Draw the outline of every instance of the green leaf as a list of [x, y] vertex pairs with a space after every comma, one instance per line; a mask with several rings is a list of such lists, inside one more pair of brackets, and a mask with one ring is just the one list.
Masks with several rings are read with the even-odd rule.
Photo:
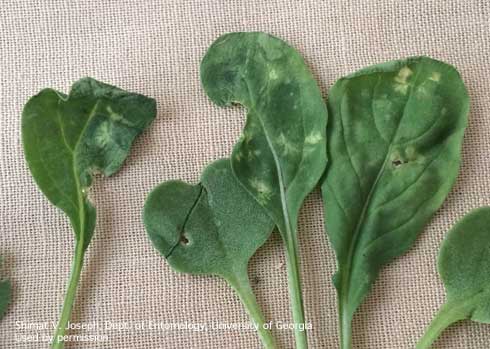
[[[7, 310], [9, 304], [11, 300], [11, 285], [9, 281], [7, 280], [0, 280], [0, 319], [4, 316]], [[1, 262], [2, 261], [0, 257], [0, 264]]]
[[[62, 209], [69, 218], [76, 237], [76, 252], [70, 281], [61, 318], [55, 338], [65, 332], [65, 326], [69, 319], [83, 262], [83, 255], [89, 244], [95, 228], [96, 212], [87, 197], [93, 174], [99, 172], [109, 177], [119, 170], [128, 154], [133, 140], [149, 125], [156, 115], [156, 104], [154, 100], [141, 95], [130, 93], [90, 78], [84, 78], [74, 84], [68, 96], [52, 89], [45, 89], [28, 101], [22, 113], [22, 140], [26, 159], [31, 173], [40, 189], [52, 204]], [[53, 348], [62, 348], [64, 344], [55, 339]]]
[[430, 348], [432, 344], [447, 327], [460, 320], [469, 319], [481, 323], [490, 324], [490, 207], [483, 207], [474, 210], [468, 214], [451, 229], [442, 245], [438, 260], [438, 269], [446, 289], [447, 300], [440, 310], [417, 346], [417, 349], [423, 349]]
[[324, 201], [327, 233], [337, 255], [338, 271], [334, 279], [338, 294], [341, 335], [341, 348], [351, 348], [351, 323], [353, 315], [368, 293], [382, 266], [407, 251], [430, 218], [441, 205], [455, 182], [460, 165], [460, 153], [463, 136], [467, 124], [468, 98], [466, 89], [457, 71], [450, 65], [425, 57], [414, 57], [403, 60], [389, 62], [367, 68], [339, 80], [331, 89], [328, 104], [331, 121], [327, 135], [330, 162], [322, 188]]
[[150, 239], [157, 250], [163, 255], [174, 270], [184, 273], [217, 275], [225, 279], [237, 292], [254, 322], [259, 326], [259, 333], [266, 348], [275, 348], [274, 341], [269, 332], [262, 327], [265, 321], [251, 288], [247, 274], [248, 261], [271, 234], [274, 224], [265, 212], [245, 190], [234, 177], [228, 159], [215, 161], [203, 171], [200, 184], [192, 185], [179, 181], [169, 181], [158, 186], [149, 195], [144, 208], [144, 222]]
[[[263, 33], [230, 33], [222, 36], [211, 45], [201, 64], [201, 80], [206, 93], [217, 105], [226, 106], [235, 102], [247, 107], [247, 121], [240, 139], [234, 147], [231, 159], [234, 174], [242, 184], [265, 209], [278, 227], [286, 246], [293, 317], [296, 324], [305, 323], [300, 284], [297, 227], [298, 213], [306, 196], [316, 186], [326, 166], [326, 135], [327, 111], [318, 86], [300, 54], [282, 40]], [[306, 332], [296, 331], [297, 348], [307, 348]]]

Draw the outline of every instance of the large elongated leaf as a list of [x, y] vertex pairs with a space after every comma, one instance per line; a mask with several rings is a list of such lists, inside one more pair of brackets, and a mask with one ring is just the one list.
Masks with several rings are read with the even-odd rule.
[[213, 102], [221, 106], [239, 103], [247, 108], [247, 122], [240, 139], [234, 148], [231, 160], [234, 173], [239, 180], [256, 199], [269, 213], [286, 239], [290, 238], [286, 233], [288, 229], [295, 230], [299, 210], [306, 195], [315, 187], [326, 165], [326, 142], [324, 129], [327, 121], [327, 112], [319, 88], [300, 54], [282, 40], [263, 33], [233, 33], [222, 36], [212, 44], [201, 64], [201, 78], [204, 89]]
[[447, 294], [447, 299], [428, 329], [425, 335], [417, 345], [417, 349], [428, 349], [436, 338], [448, 327], [455, 322], [466, 319], [470, 319], [477, 322], [490, 324], [490, 207], [483, 207], [474, 210], [467, 215], [453, 227], [442, 244], [438, 260], [439, 273], [444, 283]]
[[69, 218], [76, 237], [76, 252], [71, 280], [68, 287], [65, 304], [53, 347], [60, 348], [64, 345], [56, 339], [58, 335], [63, 335], [70, 316], [79, 276], [83, 265], [83, 255], [90, 242], [95, 228], [96, 214], [95, 209], [87, 197], [93, 174], [98, 171], [109, 177], [120, 168], [128, 153], [134, 138], [146, 128], [156, 115], [156, 104], [154, 100], [141, 95], [127, 92], [86, 77], [75, 83], [68, 96], [51, 89], [45, 89], [28, 101], [24, 108], [22, 116], [22, 140], [26, 159], [31, 173], [39, 187], [52, 204], [63, 210]]
[[[242, 184], [267, 211], [277, 225], [286, 244], [290, 285], [292, 296], [293, 317], [296, 323], [304, 323], [300, 286], [296, 229], [299, 210], [306, 196], [316, 185], [324, 170], [326, 163], [326, 134], [327, 111], [318, 86], [300, 54], [282, 40], [263, 33], [231, 33], [221, 37], [212, 44], [201, 63], [201, 80], [206, 93], [217, 105], [226, 106], [235, 102], [247, 107], [247, 121], [241, 137], [233, 149], [231, 161], [234, 174]], [[298, 348], [306, 348], [306, 335], [297, 331]]]
[[249, 260], [256, 251], [268, 238], [272, 231], [274, 224], [262, 207], [249, 195], [232, 174], [229, 159], [216, 161], [207, 167], [202, 175], [200, 184], [192, 185], [178, 181], [171, 181], [161, 184], [151, 192], [146, 202], [144, 212], [144, 221], [148, 234], [156, 249], [165, 257], [172, 268], [179, 272], [195, 274], [206, 274], [217, 275], [225, 279], [238, 293], [251, 317], [258, 325], [259, 334], [267, 348], [274, 348], [274, 342], [269, 332], [264, 329], [263, 325], [265, 321], [251, 289], [247, 273], [247, 267]]
[[403, 60], [390, 62], [367, 68], [339, 80], [330, 91], [328, 106], [331, 117], [328, 133], [328, 149], [330, 162], [322, 188], [324, 197], [327, 232], [338, 258], [338, 271], [334, 279], [338, 294], [343, 349], [350, 347], [350, 323], [354, 313], [363, 300], [383, 265], [407, 250], [433, 214], [441, 205], [455, 182], [460, 164], [460, 152], [464, 131], [467, 123], [468, 99], [465, 87], [457, 71], [450, 65], [424, 57], [416, 57]]

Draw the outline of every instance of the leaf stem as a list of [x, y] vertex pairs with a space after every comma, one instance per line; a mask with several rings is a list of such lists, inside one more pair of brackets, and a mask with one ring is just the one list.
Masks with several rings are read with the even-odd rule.
[[429, 349], [445, 329], [455, 322], [466, 319], [469, 315], [464, 303], [462, 304], [458, 304], [453, 302], [444, 304], [439, 311], [427, 329], [424, 335], [417, 344], [416, 349]]
[[298, 255], [298, 243], [297, 234], [293, 234], [289, 224], [286, 225], [288, 239], [286, 242], [286, 254], [288, 278], [288, 286], [289, 290], [292, 314], [294, 325], [294, 330], [296, 345], [296, 349], [308, 349], [307, 336], [305, 327], [304, 304], [303, 306], [302, 289], [300, 275], [300, 267]]
[[352, 349], [352, 317], [348, 313], [345, 308], [344, 301], [341, 299], [339, 299], [339, 315], [340, 319], [339, 323], [340, 329], [340, 349]]
[[253, 292], [246, 270], [236, 273], [235, 277], [227, 278], [229, 283], [235, 290], [239, 296], [247, 312], [254, 323], [257, 327], [258, 334], [263, 344], [265, 349], [276, 349], [275, 339], [274, 339], [269, 328], [267, 328], [265, 318]]
[[73, 261], [71, 274], [62, 310], [60, 319], [53, 338], [52, 349], [60, 349], [64, 348], [64, 343], [62, 339], [65, 335], [67, 326], [71, 316], [78, 284], [83, 266], [84, 256], [85, 250], [83, 244], [77, 241], [75, 248], [75, 255]]

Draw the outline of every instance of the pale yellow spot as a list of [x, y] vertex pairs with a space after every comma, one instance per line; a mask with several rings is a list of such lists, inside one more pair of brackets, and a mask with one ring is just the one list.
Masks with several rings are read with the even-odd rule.
[[282, 149], [282, 154], [285, 156], [292, 153], [297, 152], [295, 145], [288, 141], [286, 137], [283, 133], [281, 133], [278, 138], [277, 143]]
[[396, 92], [398, 92], [404, 95], [407, 93], [408, 89], [408, 85], [406, 84], [396, 84], [394, 88]]
[[111, 130], [109, 122], [103, 122], [97, 129], [94, 136], [94, 139], [96, 143], [99, 147], [103, 147], [108, 144], [111, 140]]
[[421, 85], [417, 88], [417, 91], [416, 91], [419, 98], [426, 98], [430, 96], [430, 95], [425, 86]]
[[398, 160], [401, 156], [400, 152], [397, 150], [396, 150], [392, 152], [390, 156], [390, 161], [393, 161], [391, 162]]
[[322, 139], [322, 135], [320, 132], [316, 131], [315, 131], [311, 133], [305, 138], [305, 143], [311, 145], [318, 144]]
[[430, 77], [429, 80], [431, 80], [435, 82], [439, 82], [441, 77], [441, 74], [438, 72], [433, 72]]
[[264, 204], [270, 201], [272, 194], [272, 190], [269, 186], [269, 185], [262, 181], [257, 178], [254, 178], [249, 181], [251, 186], [257, 193], [257, 198], [260, 203]]
[[413, 73], [411, 69], [409, 67], [405, 66], [405, 67], [401, 68], [399, 72], [395, 77], [394, 80], [395, 80], [395, 84], [394, 88], [396, 92], [398, 92], [402, 94], [406, 94], [407, 93], [409, 84], [408, 83], [408, 79]]
[[106, 109], [109, 114], [109, 115], [111, 118], [113, 120], [117, 122], [117, 121], [121, 121], [123, 119], [121, 115], [116, 113], [112, 110], [111, 106], [107, 106], [107, 108]]
[[414, 146], [408, 146], [405, 151], [406, 154], [408, 159], [413, 160], [415, 160], [417, 157], [417, 152]]
[[269, 72], [269, 78], [270, 80], [274, 80], [278, 79], [278, 75], [275, 69], [271, 69]]
[[402, 84], [406, 84], [409, 76], [413, 73], [411, 69], [410, 68], [405, 66], [406, 67], [401, 68], [397, 76], [394, 78], [396, 82]]
[[447, 108], [445, 107], [444, 106], [441, 110], [441, 115], [443, 115], [443, 116], [447, 114]]

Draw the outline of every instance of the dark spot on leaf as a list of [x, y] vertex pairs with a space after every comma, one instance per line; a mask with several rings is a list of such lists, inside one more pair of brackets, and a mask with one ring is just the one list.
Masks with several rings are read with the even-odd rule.
[[189, 244], [190, 241], [189, 240], [185, 235], [182, 235], [180, 241], [181, 245], [185, 246]]
[[404, 164], [408, 163], [408, 161], [406, 160], [396, 159], [392, 161], [392, 165], [396, 168], [397, 168]]

